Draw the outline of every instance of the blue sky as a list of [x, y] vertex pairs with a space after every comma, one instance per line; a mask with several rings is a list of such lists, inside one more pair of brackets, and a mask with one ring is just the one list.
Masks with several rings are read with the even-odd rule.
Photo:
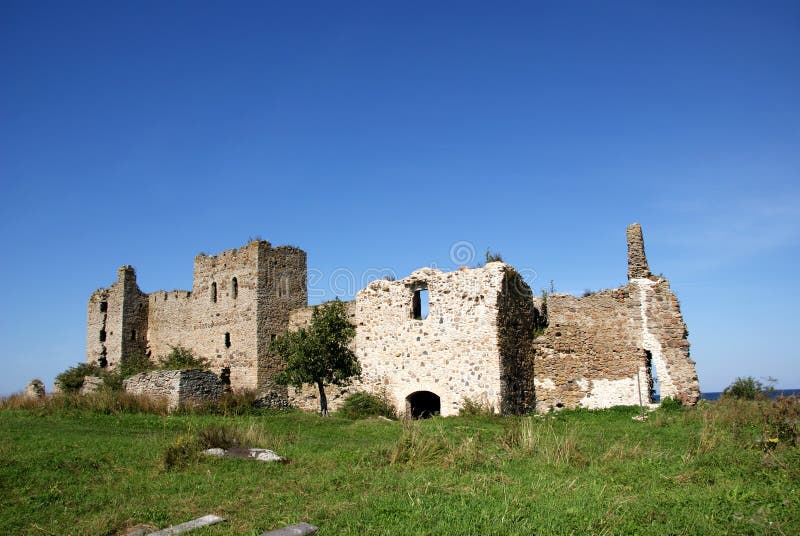
[[[401, 277], [425, 264], [453, 269], [452, 245], [467, 241], [480, 257], [487, 246], [527, 273], [534, 288], [576, 293], [623, 284], [626, 276], [625, 225], [641, 222], [652, 271], [668, 276], [681, 302], [703, 391], [718, 391], [738, 376], [777, 377], [782, 388], [800, 388], [800, 352], [796, 343], [800, 230], [800, 5], [796, 2], [152, 2], [6, 2], [0, 3], [0, 170], [3, 302], [0, 313], [1, 394], [20, 390], [34, 376], [51, 385], [54, 374], [84, 359], [86, 302], [92, 290], [112, 283], [119, 265], [134, 264], [143, 291], [191, 287], [193, 256], [241, 246], [252, 236], [305, 248], [314, 277], [313, 302], [334, 296], [341, 273], [364, 274], [387, 268]], [[338, 283], [343, 299], [357, 286]]]

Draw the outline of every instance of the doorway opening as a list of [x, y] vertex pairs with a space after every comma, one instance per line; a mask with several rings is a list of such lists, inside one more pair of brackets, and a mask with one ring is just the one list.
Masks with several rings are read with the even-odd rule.
[[434, 393], [429, 391], [418, 391], [411, 394], [406, 397], [407, 415], [414, 419], [422, 419], [431, 417], [440, 414], [441, 410], [441, 404], [440, 397]]

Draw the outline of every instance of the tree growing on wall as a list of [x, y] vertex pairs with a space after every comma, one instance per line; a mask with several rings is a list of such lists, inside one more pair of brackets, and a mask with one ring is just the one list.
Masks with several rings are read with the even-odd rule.
[[314, 308], [309, 326], [277, 337], [271, 344], [271, 350], [283, 358], [286, 369], [275, 378], [280, 385], [291, 385], [301, 389], [303, 384], [312, 384], [318, 387], [320, 399], [320, 412], [325, 417], [328, 413], [325, 386], [330, 384], [339, 386], [348, 385], [353, 378], [360, 375], [361, 369], [357, 359], [349, 345], [355, 335], [355, 328], [349, 321], [345, 304], [338, 299]]

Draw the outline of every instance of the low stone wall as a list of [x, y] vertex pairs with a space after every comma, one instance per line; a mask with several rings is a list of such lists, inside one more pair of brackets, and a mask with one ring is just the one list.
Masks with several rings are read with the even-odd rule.
[[218, 401], [223, 393], [223, 387], [217, 376], [213, 372], [198, 370], [169, 370], [141, 373], [127, 378], [123, 383], [124, 391], [137, 395], [163, 399], [167, 401], [169, 409], [173, 410], [184, 404], [192, 404]]

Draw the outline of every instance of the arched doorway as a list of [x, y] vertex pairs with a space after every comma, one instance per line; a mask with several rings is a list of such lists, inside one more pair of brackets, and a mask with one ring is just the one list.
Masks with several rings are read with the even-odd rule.
[[412, 419], [428, 418], [440, 413], [441, 409], [440, 397], [434, 393], [429, 391], [418, 391], [411, 394], [406, 397], [406, 405], [407, 415], [410, 415]]

